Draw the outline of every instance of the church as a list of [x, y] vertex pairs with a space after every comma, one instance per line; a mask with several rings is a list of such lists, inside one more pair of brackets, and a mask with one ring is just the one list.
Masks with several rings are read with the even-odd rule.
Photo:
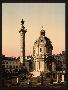
[[[52, 43], [48, 37], [46, 37], [45, 30], [44, 31], [43, 26], [41, 32], [40, 30], [40, 35], [38, 39], [34, 42], [33, 51], [33, 59], [34, 57], [33, 62], [33, 72], [32, 72], [35, 78], [36, 77], [41, 75], [41, 73], [46, 73], [44, 74], [51, 72], [51, 71], [56, 72], [56, 58], [55, 60], [53, 56], [52, 58], [52, 52], [53, 48]], [[55, 73], [54, 77], [56, 75]]]

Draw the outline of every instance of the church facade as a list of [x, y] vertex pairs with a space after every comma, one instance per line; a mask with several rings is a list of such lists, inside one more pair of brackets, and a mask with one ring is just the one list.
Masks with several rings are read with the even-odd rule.
[[52, 52], [53, 48], [52, 43], [49, 38], [47, 38], [45, 34], [45, 30], [43, 30], [43, 27], [41, 31], [40, 30], [40, 35], [38, 39], [34, 42], [33, 51], [33, 59], [34, 57], [33, 64], [33, 73], [35, 77], [38, 76], [42, 75], [41, 74], [41, 72], [46, 72], [46, 73], [50, 71], [49, 69], [50, 67], [48, 62], [52, 61], [50, 64], [51, 64], [52, 71], [53, 69], [55, 72], [56, 66], [56, 64], [54, 60], [51, 60], [49, 61], [48, 57], [51, 56], [52, 56]]

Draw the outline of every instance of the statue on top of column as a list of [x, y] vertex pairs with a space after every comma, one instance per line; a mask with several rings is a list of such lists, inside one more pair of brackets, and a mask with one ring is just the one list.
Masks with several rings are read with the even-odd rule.
[[23, 19], [22, 18], [21, 25], [25, 24], [24, 23]]
[[23, 29], [25, 29], [24, 24], [24, 20], [22, 18], [21, 24]]

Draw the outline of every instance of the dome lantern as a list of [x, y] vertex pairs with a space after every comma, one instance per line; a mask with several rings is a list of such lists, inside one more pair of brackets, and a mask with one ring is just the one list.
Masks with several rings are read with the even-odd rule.
[[45, 30], [44, 30], [42, 25], [42, 30], [40, 31], [40, 35], [45, 36]]

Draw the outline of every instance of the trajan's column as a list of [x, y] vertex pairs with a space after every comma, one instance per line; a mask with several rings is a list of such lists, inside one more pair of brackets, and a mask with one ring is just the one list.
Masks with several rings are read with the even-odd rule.
[[27, 31], [24, 26], [24, 22], [22, 18], [21, 24], [22, 26], [20, 32], [19, 30], [20, 36], [20, 44], [21, 42], [20, 47], [20, 62], [23, 64], [25, 61], [25, 34]]

